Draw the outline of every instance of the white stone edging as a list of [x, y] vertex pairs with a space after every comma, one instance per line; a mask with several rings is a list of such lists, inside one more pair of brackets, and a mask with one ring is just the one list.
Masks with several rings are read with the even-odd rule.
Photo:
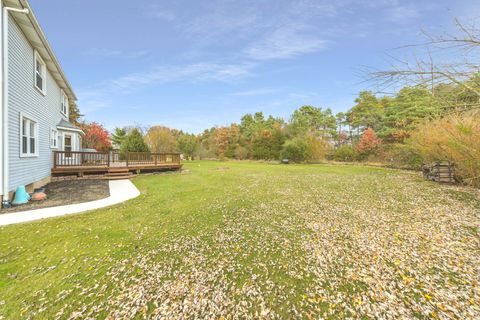
[[80, 213], [109, 206], [116, 204], [121, 203], [139, 196], [140, 192], [130, 180], [126, 179], [124, 180], [113, 180], [109, 181], [110, 196], [106, 198], [98, 200], [87, 202], [54, 207], [44, 208], [19, 212], [4, 214], [0, 214], [0, 226], [4, 226], [14, 224], [21, 223], [54, 217], [72, 214]]

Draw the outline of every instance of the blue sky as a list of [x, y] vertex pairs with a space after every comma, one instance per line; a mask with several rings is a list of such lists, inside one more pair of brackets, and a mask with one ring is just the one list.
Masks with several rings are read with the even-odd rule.
[[78, 104], [87, 121], [98, 121], [110, 129], [116, 126], [137, 125], [147, 126], [159, 124], [196, 133], [210, 127], [238, 121], [243, 114], [259, 111], [287, 118], [294, 109], [306, 104], [331, 108], [336, 112], [350, 109], [358, 92], [369, 87], [358, 75], [363, 66], [386, 68], [386, 54], [402, 55], [393, 48], [407, 44], [418, 43], [421, 28], [436, 33], [451, 30], [454, 16], [464, 19], [480, 16], [480, 5], [473, 0], [452, 1], [448, 0], [427, 1], [373, 0], [242, 0], [165, 0], [161, 1], [145, 0], [128, 1], [124, 0], [29, 0], [79, 99]]

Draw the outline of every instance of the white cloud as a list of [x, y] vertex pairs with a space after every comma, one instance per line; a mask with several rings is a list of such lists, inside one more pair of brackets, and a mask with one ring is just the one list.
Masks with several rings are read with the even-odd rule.
[[416, 9], [412, 7], [402, 6], [395, 6], [386, 10], [386, 16], [387, 20], [397, 23], [407, 23], [411, 21], [411, 20], [420, 16], [420, 14]]
[[250, 76], [252, 65], [246, 64], [241, 64], [237, 65], [229, 64], [203, 63], [198, 63], [183, 66], [169, 67], [157, 67], [150, 71], [129, 74], [107, 82], [103, 86], [106, 90], [113, 91], [118, 91], [129, 92], [145, 86], [158, 85], [171, 82], [184, 81], [192, 81], [190, 82], [215, 80], [216, 81], [234, 81], [247, 76]]
[[296, 26], [283, 26], [272, 33], [266, 36], [261, 40], [254, 43], [245, 50], [248, 57], [257, 60], [286, 59], [294, 57], [303, 54], [316, 52], [327, 48], [328, 41], [321, 39], [313, 34], [313, 32], [309, 32], [304, 28]]
[[255, 96], [266, 95], [278, 92], [279, 91], [275, 89], [271, 89], [266, 88], [262, 89], [255, 89], [251, 90], [243, 91], [232, 93], [233, 96], [237, 96], [246, 97]]
[[120, 50], [113, 49], [99, 48], [90, 48], [83, 53], [86, 55], [107, 58], [112, 58], [114, 57], [119, 58], [132, 59], [139, 58], [148, 54], [148, 50], [143, 50], [133, 51], [129, 52]]
[[211, 42], [221, 38], [225, 41], [240, 38], [258, 31], [262, 22], [261, 16], [262, 12], [257, 9], [258, 5], [255, 1], [251, 2], [236, 2], [223, 1], [213, 1], [201, 2], [202, 6], [199, 13], [194, 16], [180, 25], [181, 31], [192, 37], [198, 42]]
[[115, 79], [108, 80], [91, 87], [78, 90], [79, 103], [82, 107], [82, 111], [89, 112], [110, 107], [112, 104], [110, 97], [120, 94], [130, 94], [143, 88], [181, 81], [192, 82], [214, 81], [229, 82], [235, 82], [252, 75], [253, 64], [240, 64], [199, 63], [182, 66], [166, 67], [164, 66], [155, 68], [149, 71], [128, 74]]
[[169, 22], [173, 21], [176, 19], [176, 15], [171, 11], [155, 10], [153, 10], [153, 11], [149, 13], [149, 15], [160, 20], [166, 21]]

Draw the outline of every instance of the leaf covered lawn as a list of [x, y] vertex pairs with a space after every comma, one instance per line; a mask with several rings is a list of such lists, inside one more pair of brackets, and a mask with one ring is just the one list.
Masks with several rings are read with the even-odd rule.
[[375, 168], [317, 165], [281, 165], [227, 162], [192, 162], [185, 165], [188, 171], [180, 174], [142, 176], [133, 181], [143, 193], [139, 198], [114, 207], [85, 214], [0, 228], [0, 319], [31, 318], [35, 319], [218, 318], [232, 319], [243, 318], [409, 318], [480, 319], [480, 200], [476, 191], [422, 181], [416, 173]]

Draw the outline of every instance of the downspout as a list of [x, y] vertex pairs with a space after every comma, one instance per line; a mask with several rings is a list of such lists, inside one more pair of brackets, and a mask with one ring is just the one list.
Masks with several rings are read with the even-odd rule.
[[8, 120], [9, 116], [8, 109], [9, 98], [8, 89], [8, 77], [9, 69], [8, 52], [9, 11], [26, 14], [30, 14], [28, 9], [21, 9], [9, 7], [4, 7], [2, 11], [2, 41], [1, 56], [2, 64], [1, 73], [2, 83], [0, 91], [2, 110], [2, 119], [1, 117], [3, 131], [2, 133], [3, 169], [2, 167], [3, 175], [2, 194], [4, 200], [8, 200], [9, 174], [9, 157], [8, 150], [9, 152], [8, 125]]

